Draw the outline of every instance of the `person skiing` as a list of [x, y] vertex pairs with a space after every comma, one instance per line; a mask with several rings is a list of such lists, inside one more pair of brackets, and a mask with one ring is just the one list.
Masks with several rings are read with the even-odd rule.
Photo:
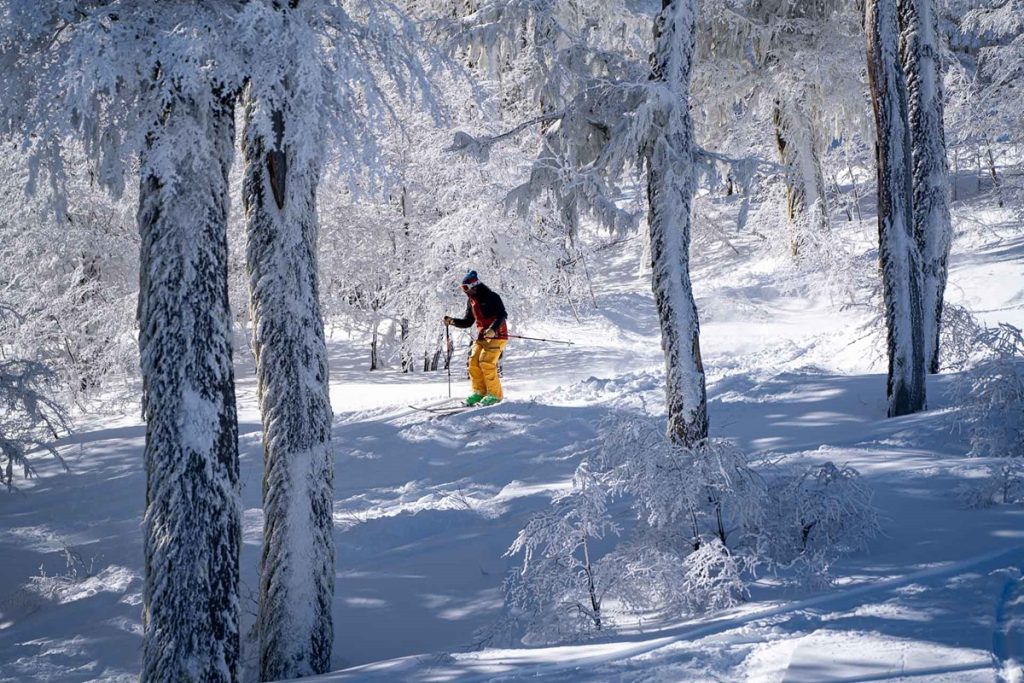
[[506, 322], [507, 314], [500, 296], [480, 281], [476, 271], [470, 271], [462, 280], [461, 287], [468, 299], [465, 313], [462, 319], [444, 315], [443, 321], [445, 325], [453, 325], [458, 328], [468, 328], [475, 323], [478, 333], [469, 357], [468, 366], [473, 392], [465, 401], [466, 406], [490, 406], [503, 400], [503, 393], [497, 370], [498, 361], [508, 341], [508, 332]]

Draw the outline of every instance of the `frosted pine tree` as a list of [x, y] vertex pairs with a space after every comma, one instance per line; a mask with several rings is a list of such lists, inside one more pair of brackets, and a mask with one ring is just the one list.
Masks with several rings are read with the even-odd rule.
[[913, 232], [910, 135], [908, 127], [907, 87], [898, 52], [899, 37], [896, 0], [868, 0], [866, 7], [866, 25], [868, 49], [868, 70], [877, 136], [879, 250], [882, 274], [889, 361], [887, 388], [889, 416], [905, 415], [925, 408], [925, 355], [920, 258]]
[[254, 76], [246, 93], [245, 166], [243, 193], [247, 228], [247, 256], [259, 397], [264, 429], [264, 473], [263, 490], [264, 530], [258, 624], [261, 681], [294, 678], [329, 671], [333, 637], [334, 552], [332, 530], [333, 466], [330, 436], [332, 417], [328, 386], [328, 368], [318, 284], [316, 191], [320, 175], [323, 138], [316, 104], [322, 84], [317, 68], [301, 68], [315, 62], [316, 39], [294, 0], [286, 8], [275, 2], [278, 23], [274, 29], [282, 50], [278, 70], [270, 68]]
[[654, 28], [655, 39], [651, 77], [656, 85], [651, 94], [655, 108], [645, 158], [648, 188], [648, 215], [653, 273], [652, 282], [662, 334], [662, 345], [666, 360], [668, 423], [669, 436], [682, 445], [694, 445], [707, 437], [708, 431], [705, 379], [699, 344], [699, 321], [689, 273], [689, 253], [693, 188], [693, 131], [689, 110], [689, 86], [695, 42], [696, 0], [664, 0]]
[[952, 234], [948, 193], [949, 183], [943, 117], [943, 93], [938, 14], [935, 0], [898, 0], [898, 11], [902, 30], [900, 46], [903, 65], [907, 80], [909, 125], [912, 158], [913, 230], [922, 261], [922, 299], [925, 361], [929, 372], [937, 373], [939, 369], [939, 335], [947, 273], [947, 264]]

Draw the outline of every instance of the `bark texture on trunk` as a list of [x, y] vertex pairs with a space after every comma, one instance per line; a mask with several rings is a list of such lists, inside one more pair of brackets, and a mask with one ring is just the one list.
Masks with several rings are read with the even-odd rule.
[[258, 624], [261, 680], [275, 680], [323, 673], [329, 670], [333, 636], [331, 609], [334, 585], [334, 554], [332, 530], [333, 466], [330, 431], [333, 415], [329, 401], [328, 366], [318, 287], [316, 191], [320, 173], [316, 165], [296, 163], [283, 141], [288, 120], [275, 112], [275, 140], [266, 140], [248, 126], [254, 102], [246, 102], [245, 167], [243, 192], [247, 227], [247, 257], [260, 409], [264, 428], [264, 531]]
[[899, 416], [923, 410], [925, 406], [925, 355], [920, 258], [913, 231], [910, 135], [908, 123], [907, 88], [898, 50], [899, 39], [896, 0], [866, 0], [867, 60], [877, 138], [876, 149], [878, 193], [879, 252], [882, 272], [889, 361], [887, 388], [888, 416]]
[[922, 259], [922, 300], [925, 353], [928, 371], [936, 374], [939, 370], [939, 339], [952, 233], [949, 204], [949, 179], [943, 118], [944, 112], [938, 14], [935, 0], [897, 0], [901, 27], [900, 46], [903, 67], [907, 77], [908, 107], [912, 159], [913, 229], [916, 243]]
[[678, 443], [691, 447], [708, 437], [708, 424], [705, 381], [699, 342], [699, 321], [689, 273], [689, 255], [693, 185], [693, 129], [688, 109], [690, 76], [695, 42], [696, 0], [663, 0], [663, 8], [655, 23], [655, 50], [652, 56], [652, 80], [655, 88], [663, 88], [662, 107], [655, 115], [651, 137], [645, 155], [652, 268], [652, 285], [659, 316], [667, 375], [668, 434]]
[[236, 681], [239, 669], [239, 595], [240, 502], [237, 426], [232, 359], [232, 320], [228, 304], [227, 259], [228, 172], [233, 158], [234, 130], [233, 98], [213, 98], [204, 104], [178, 99], [167, 106], [162, 120], [152, 129], [142, 156], [138, 222], [140, 234], [140, 287], [138, 317], [146, 440], [144, 453], [146, 468], [144, 633], [142, 681]]

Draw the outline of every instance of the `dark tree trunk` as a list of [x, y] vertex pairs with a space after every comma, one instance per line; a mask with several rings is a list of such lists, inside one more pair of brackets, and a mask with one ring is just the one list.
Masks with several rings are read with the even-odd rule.
[[814, 133], [806, 116], [800, 111], [788, 112], [778, 100], [773, 110], [773, 120], [775, 127], [776, 146], [780, 162], [784, 166], [787, 197], [787, 217], [791, 230], [790, 249], [792, 256], [798, 256], [800, 251], [800, 230], [809, 219], [813, 221], [813, 228], [823, 233], [829, 229], [825, 187], [820, 160], [814, 141]]

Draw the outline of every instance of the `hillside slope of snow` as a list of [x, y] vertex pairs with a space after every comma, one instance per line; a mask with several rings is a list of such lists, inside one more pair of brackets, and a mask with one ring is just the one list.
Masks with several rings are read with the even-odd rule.
[[[929, 380], [929, 412], [887, 421], [880, 336], [870, 329], [871, 307], [843, 305], [835, 287], [821, 286], [743, 239], [697, 255], [694, 276], [701, 315], [712, 435], [734, 439], [743, 450], [808, 462], [830, 460], [858, 468], [875, 493], [884, 532], [868, 552], [847, 558], [835, 568], [836, 586], [816, 593], [785, 590], [763, 576], [749, 602], [725, 613], [680, 623], [628, 624], [601, 639], [559, 648], [491, 648], [483, 634], [502, 609], [501, 583], [516, 561], [502, 556], [523, 523], [569, 483], [582, 452], [594, 446], [601, 420], [623, 406], [661, 412], [663, 368], [656, 316], [648, 283], [637, 275], [637, 241], [593, 264], [597, 307], [579, 324], [571, 314], [514, 332], [574, 340], [571, 346], [513, 341], [504, 363], [507, 403], [487, 410], [440, 418], [407, 407], [447, 397], [444, 373], [366, 372], [366, 343], [336, 335], [330, 346], [336, 459], [335, 523], [336, 571], [334, 673], [319, 680], [505, 680], [522, 678], [634, 680], [879, 681], [883, 680], [1020, 681], [1024, 647], [1024, 509], [964, 509], [955, 488], [979, 474], [982, 462], [965, 459], [966, 444], [947, 396], [958, 374]], [[142, 563], [140, 527], [144, 500], [143, 425], [132, 413], [119, 418], [84, 419], [62, 447], [71, 472], [47, 463], [41, 477], [0, 498], [0, 680], [135, 680], [140, 658]], [[1024, 238], [1011, 232], [975, 231], [955, 242], [948, 297], [991, 323], [1001, 319], [1024, 327]], [[261, 431], [251, 367], [238, 368], [244, 518], [242, 568], [245, 629], [254, 621], [261, 528]], [[851, 241], [869, 242], [873, 226], [865, 225], [851, 230]], [[455, 396], [469, 392], [462, 372], [453, 372]]]

